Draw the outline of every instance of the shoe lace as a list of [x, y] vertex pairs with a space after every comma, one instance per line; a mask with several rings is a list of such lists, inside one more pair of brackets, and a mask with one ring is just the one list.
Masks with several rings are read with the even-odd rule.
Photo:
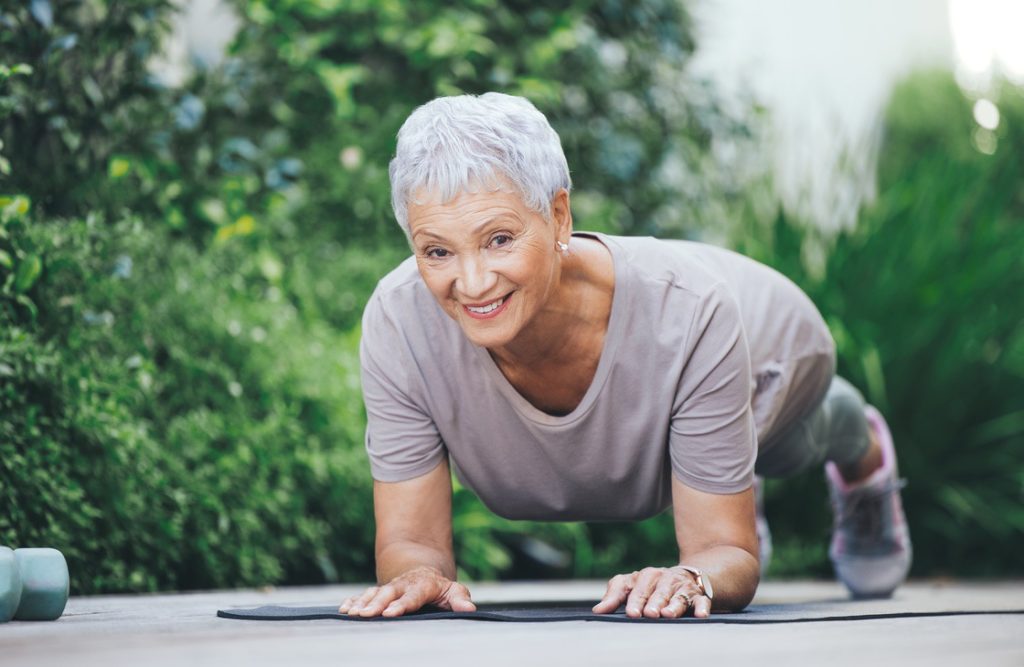
[[862, 492], [848, 498], [837, 518], [837, 525], [855, 539], [869, 543], [876, 543], [884, 536], [885, 520], [884, 513], [887, 506], [882, 500], [893, 493], [897, 493], [907, 485], [907, 479], [902, 478], [888, 481], [876, 487], [866, 488]]

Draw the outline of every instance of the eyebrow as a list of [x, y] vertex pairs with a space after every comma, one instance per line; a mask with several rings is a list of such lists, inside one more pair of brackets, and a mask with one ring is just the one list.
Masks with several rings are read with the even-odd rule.
[[[500, 213], [475, 226], [471, 233], [478, 234], [482, 230], [496, 222], [506, 219], [514, 219], [510, 213]], [[428, 230], [424, 230], [413, 234], [414, 241], [420, 237], [427, 237], [442, 241], [448, 240], [442, 236], [434, 232]]]

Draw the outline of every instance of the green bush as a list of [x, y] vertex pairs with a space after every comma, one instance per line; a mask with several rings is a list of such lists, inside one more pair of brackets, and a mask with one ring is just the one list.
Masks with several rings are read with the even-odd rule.
[[[915, 75], [897, 87], [888, 106], [878, 174], [878, 199], [863, 211], [856, 226], [832, 239], [791, 217], [781, 214], [767, 227], [752, 225], [736, 245], [743, 251], [781, 269], [804, 288], [826, 316], [838, 346], [839, 370], [887, 415], [898, 451], [901, 474], [909, 479], [903, 495], [915, 549], [913, 575], [996, 576], [1018, 571], [1016, 554], [1024, 544], [1024, 324], [1021, 296], [1024, 282], [1024, 90], [1006, 84], [999, 91], [1000, 124], [991, 137], [972, 120], [972, 104], [947, 72]], [[780, 552], [773, 574], [831, 573], [826, 551], [831, 522], [823, 476], [818, 472], [765, 486], [769, 517]]]
[[69, 556], [76, 592], [167, 589], [369, 578], [372, 574], [372, 514], [362, 434], [356, 331], [340, 333], [321, 321], [306, 322], [277, 285], [289, 269], [258, 250], [252, 237], [201, 254], [184, 244], [167, 245], [165, 237], [132, 220], [108, 226], [96, 220], [31, 223], [21, 218], [8, 221], [7, 229], [44, 260], [42, 273], [27, 294], [37, 306], [38, 316], [5, 295], [0, 313], [0, 497], [11, 510], [0, 515], [0, 542], [16, 545], [45, 544], [59, 547]]
[[172, 100], [168, 92], [150, 77], [146, 67], [149, 57], [158, 52], [174, 6], [170, 0], [136, 0], [130, 3], [101, 0], [78, 2], [36, 0], [32, 2], [7, 4], [0, 12], [0, 64], [26, 63], [33, 71], [33, 76], [13, 78], [0, 95], [0, 140], [13, 169], [5, 175], [4, 190], [28, 195], [42, 213], [84, 216], [91, 211], [115, 212], [119, 206], [143, 199], [148, 193], [123, 191], [116, 197], [107, 184], [109, 164], [118, 152], [143, 150], [158, 130], [173, 126]]

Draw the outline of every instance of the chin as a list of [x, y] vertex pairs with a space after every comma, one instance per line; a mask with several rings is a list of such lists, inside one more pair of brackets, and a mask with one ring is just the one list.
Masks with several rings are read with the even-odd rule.
[[472, 324], [468, 327], [464, 325], [461, 328], [463, 333], [471, 343], [478, 347], [490, 349], [497, 348], [507, 345], [514, 337], [503, 333], [482, 331], [478, 328], [473, 328]]

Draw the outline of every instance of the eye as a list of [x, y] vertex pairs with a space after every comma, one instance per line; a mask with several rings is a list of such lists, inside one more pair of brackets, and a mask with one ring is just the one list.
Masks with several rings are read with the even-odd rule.
[[495, 247], [505, 247], [511, 244], [514, 238], [510, 235], [505, 233], [499, 233], [494, 236], [491, 241], [491, 245]]
[[438, 259], [447, 257], [449, 255], [448, 251], [442, 248], [433, 247], [426, 249], [425, 255], [430, 258]]

